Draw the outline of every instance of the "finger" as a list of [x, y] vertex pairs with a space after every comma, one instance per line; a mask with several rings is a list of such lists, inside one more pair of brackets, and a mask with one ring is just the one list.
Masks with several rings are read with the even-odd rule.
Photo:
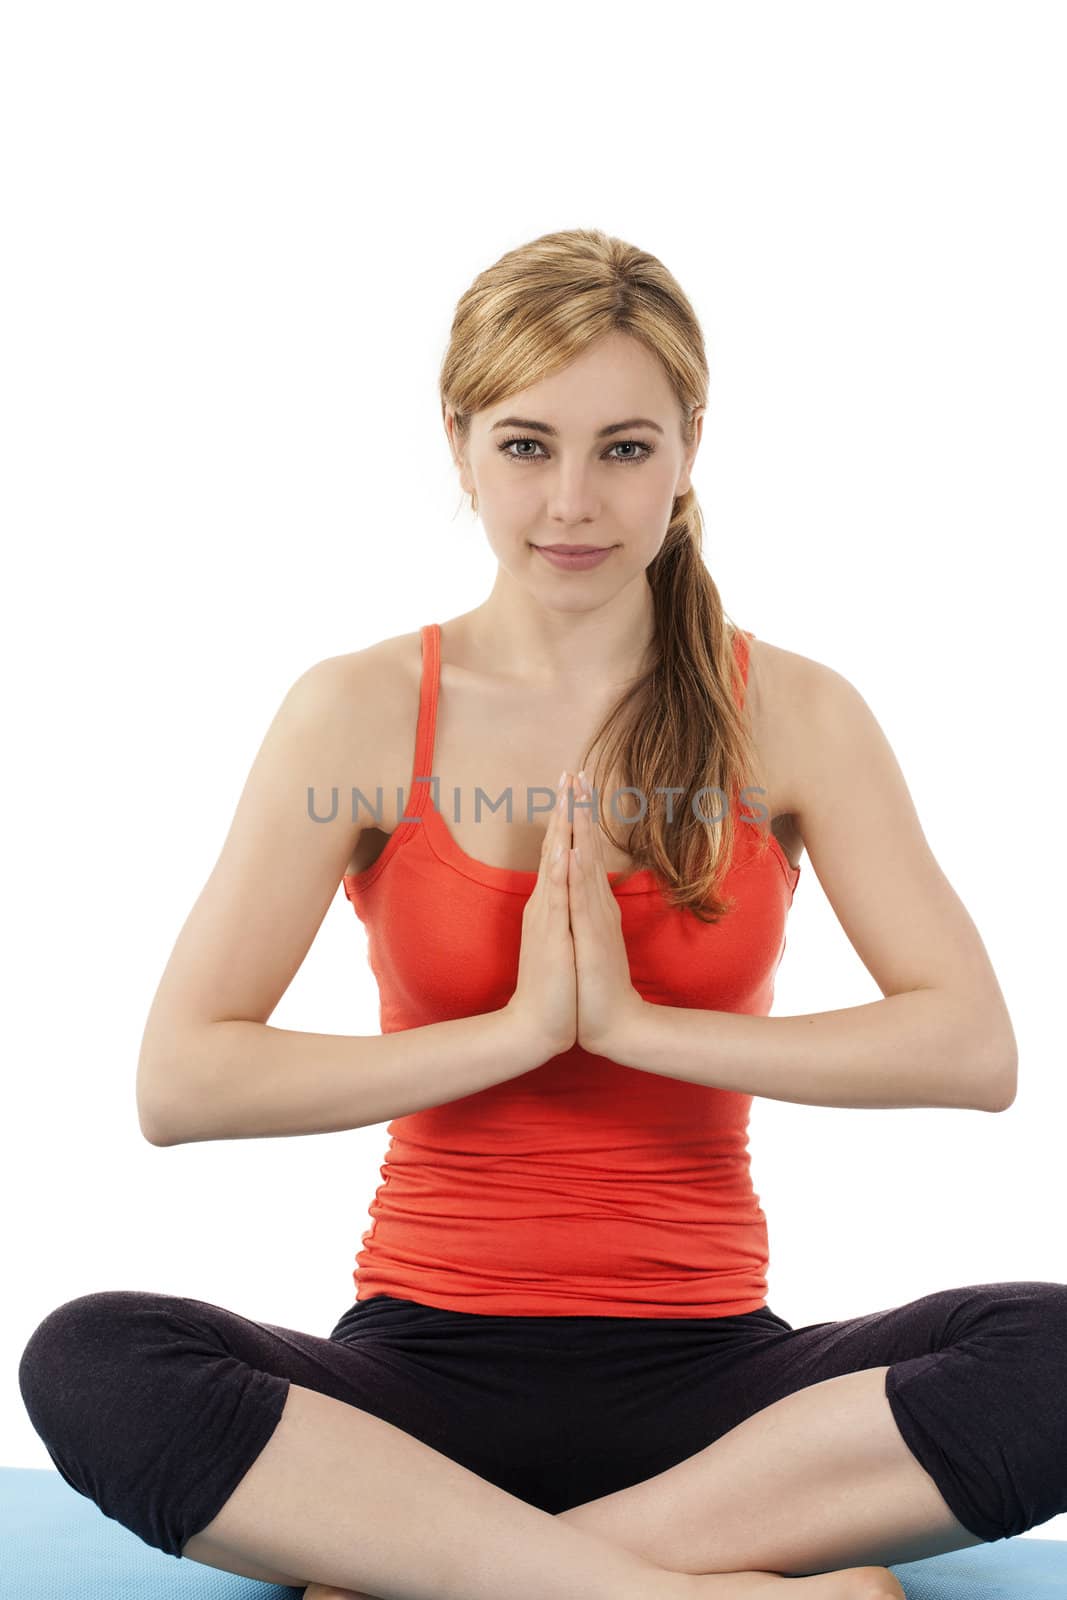
[[586, 853], [584, 849], [576, 853], [584, 840], [588, 829], [588, 813], [587, 798], [582, 791], [576, 776], [573, 785], [574, 802], [572, 806], [573, 824], [567, 850], [568, 866], [568, 889], [573, 910], [584, 903], [583, 858]]
[[575, 776], [575, 788], [579, 803], [574, 806], [575, 816], [574, 837], [568, 876], [571, 905], [581, 924], [601, 914], [604, 900], [613, 900], [607, 878], [600, 830], [596, 815], [597, 797], [587, 779], [583, 782], [580, 774]]
[[575, 793], [573, 843], [574, 847], [584, 846], [580, 854], [588, 857], [588, 845], [589, 823], [591, 812], [591, 799], [580, 775], [575, 775]]
[[560, 868], [560, 878], [562, 883], [566, 884], [568, 855], [573, 842], [573, 818], [574, 798], [576, 791], [576, 781], [573, 773], [568, 772], [564, 793], [564, 802], [560, 816], [560, 845], [561, 849]]
[[575, 807], [575, 824], [573, 844], [578, 851], [577, 859], [579, 868], [585, 867], [589, 882], [595, 881], [595, 868], [602, 864], [599, 848], [599, 831], [595, 821], [595, 810], [596, 800], [587, 779], [579, 773], [575, 780], [578, 802]]
[[610, 892], [604, 850], [604, 837], [599, 821], [598, 799], [587, 779], [579, 775], [578, 783], [583, 784], [583, 793], [589, 804], [584, 809], [580, 837], [574, 842], [580, 846], [579, 860], [585, 862], [587, 870], [587, 882], [591, 892], [603, 896], [606, 889]]
[[567, 852], [568, 874], [568, 893], [572, 923], [572, 927], [583, 920], [586, 914], [586, 885], [583, 876], [582, 863], [572, 846]]
[[567, 773], [562, 787], [559, 791], [549, 827], [546, 831], [545, 848], [548, 861], [548, 876], [554, 884], [563, 885], [566, 880], [566, 853], [570, 843], [567, 813], [569, 802], [571, 775]]
[[559, 789], [543, 835], [539, 858], [538, 873], [535, 891], [553, 878], [553, 852], [556, 839], [556, 816], [558, 811]]

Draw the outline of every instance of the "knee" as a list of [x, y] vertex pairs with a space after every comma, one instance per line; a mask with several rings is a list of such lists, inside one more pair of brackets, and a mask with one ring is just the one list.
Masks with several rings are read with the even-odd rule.
[[1053, 1281], [1024, 1281], [1009, 1285], [1012, 1292], [1011, 1298], [1029, 1330], [1045, 1339], [1052, 1338], [1060, 1344], [1067, 1344], [1067, 1284]]
[[21, 1396], [35, 1428], [44, 1438], [52, 1437], [57, 1419], [75, 1403], [90, 1401], [97, 1387], [92, 1380], [92, 1370], [116, 1343], [121, 1343], [123, 1320], [147, 1298], [138, 1291], [113, 1290], [89, 1293], [66, 1302], [49, 1312], [33, 1331], [22, 1353], [17, 1371]]
[[130, 1309], [137, 1296], [134, 1291], [110, 1290], [88, 1293], [63, 1303], [48, 1313], [35, 1329], [23, 1351], [21, 1366], [31, 1367], [67, 1346], [94, 1342], [103, 1330], [113, 1325], [126, 1309]]
[[1038, 1292], [1038, 1297], [1042, 1304], [1054, 1313], [1067, 1318], [1067, 1283], [1047, 1281], [1041, 1281], [1032, 1285], [1033, 1289]]
[[1042, 1280], [1016, 1280], [978, 1286], [968, 1303], [968, 1312], [972, 1319], [970, 1332], [992, 1330], [994, 1323], [998, 1331], [1030, 1341], [1036, 1336], [1046, 1342], [1067, 1343], [1067, 1283]]

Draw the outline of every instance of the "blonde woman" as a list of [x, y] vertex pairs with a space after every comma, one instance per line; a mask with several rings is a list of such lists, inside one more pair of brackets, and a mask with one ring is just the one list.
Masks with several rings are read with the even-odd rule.
[[[690, 479], [707, 403], [708, 367], [694, 310], [656, 258], [593, 229], [537, 238], [484, 270], [459, 302], [440, 379], [445, 435], [499, 565], [491, 593], [470, 612], [314, 665], [293, 684], [262, 742], [218, 862], [178, 939], [146, 1025], [137, 1089], [143, 1130], [154, 1144], [331, 1132], [389, 1122], [390, 1146], [353, 1276], [356, 1296], [327, 1337], [254, 1321], [211, 1303], [145, 1291], [101, 1290], [54, 1309], [30, 1338], [18, 1372], [29, 1415], [67, 1483], [161, 1551], [308, 1592], [445, 1600], [609, 1600], [770, 1596], [791, 1582], [802, 1600], [903, 1594], [888, 1565], [1016, 1534], [1067, 1509], [1067, 1286], [1049, 1281], [953, 1286], [899, 1307], [795, 1329], [767, 1304], [767, 1224], [750, 1180], [746, 1138], [754, 1094], [819, 1106], [1006, 1108], [1015, 1094], [1014, 1030], [979, 934], [930, 853], [893, 754], [864, 700], [843, 676], [730, 623], [701, 552], [701, 521]], [[381, 993], [381, 1035], [354, 1038], [287, 1032], [268, 1023], [341, 885], [363, 924]], [[851, 1009], [767, 1021], [803, 848], [884, 999]], [[311, 820], [339, 779], [382, 808]]]

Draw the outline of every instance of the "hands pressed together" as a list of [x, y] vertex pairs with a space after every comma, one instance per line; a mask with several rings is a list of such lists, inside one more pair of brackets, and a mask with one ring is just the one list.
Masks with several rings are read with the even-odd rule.
[[622, 928], [621, 909], [607, 878], [601, 833], [594, 816], [594, 799], [583, 774], [563, 773], [556, 805], [544, 838], [537, 881], [524, 909], [517, 987], [506, 1008], [539, 1043], [546, 1059], [576, 1043], [593, 1053], [610, 1055], [610, 1041], [644, 1002], [632, 984]]

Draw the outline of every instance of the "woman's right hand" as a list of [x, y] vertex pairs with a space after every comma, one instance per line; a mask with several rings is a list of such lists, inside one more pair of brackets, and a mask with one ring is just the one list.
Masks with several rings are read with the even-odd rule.
[[524, 907], [516, 989], [504, 1009], [517, 1023], [541, 1062], [572, 1047], [577, 1037], [577, 982], [575, 956], [569, 918], [568, 862], [572, 839], [572, 775], [566, 772], [557, 794], [557, 802], [544, 837], [536, 883]]

